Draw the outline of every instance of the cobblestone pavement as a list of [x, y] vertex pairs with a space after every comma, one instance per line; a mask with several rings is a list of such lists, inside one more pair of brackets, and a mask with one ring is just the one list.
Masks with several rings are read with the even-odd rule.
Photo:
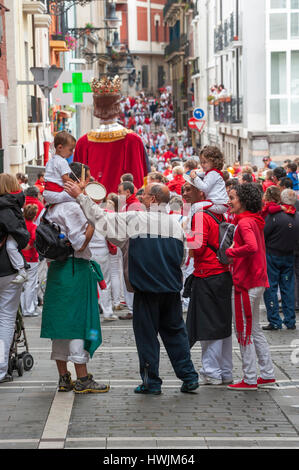
[[[188, 395], [180, 393], [181, 383], [175, 376], [165, 350], [161, 347], [160, 375], [163, 380], [163, 393], [159, 396], [140, 396], [133, 393], [134, 387], [140, 383], [138, 361], [131, 321], [102, 322], [103, 345], [99, 348], [88, 367], [96, 380], [110, 382], [111, 390], [107, 394], [77, 396], [72, 393], [57, 393], [57, 373], [55, 363], [50, 360], [51, 341], [39, 338], [41, 317], [24, 319], [30, 350], [35, 362], [33, 369], [19, 377], [15, 370], [13, 382], [0, 385], [0, 449], [42, 449], [77, 448], [111, 449], [154, 448], [167, 449], [198, 448], [202, 449], [233, 448], [299, 448], [299, 329], [291, 331], [285, 329], [274, 332], [265, 332], [275, 366], [277, 384], [256, 392], [232, 392], [224, 386], [202, 386], [196, 393]], [[233, 351], [235, 381], [242, 378], [240, 356], [237, 342], [234, 336]], [[201, 350], [198, 342], [192, 351], [192, 357], [198, 371], [201, 364]], [[265, 312], [261, 309], [261, 325], [267, 324]], [[72, 364], [70, 370], [75, 371]]]

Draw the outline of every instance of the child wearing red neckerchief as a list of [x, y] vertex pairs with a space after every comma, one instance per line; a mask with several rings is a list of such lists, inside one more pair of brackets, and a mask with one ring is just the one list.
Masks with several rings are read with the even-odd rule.
[[206, 199], [214, 203], [210, 210], [213, 212], [220, 214], [224, 214], [227, 210], [228, 206], [228, 197], [224, 179], [221, 171], [224, 164], [224, 157], [221, 151], [217, 147], [207, 146], [202, 149], [200, 156], [200, 164], [205, 173], [201, 173], [194, 170], [190, 172], [190, 178], [193, 180], [192, 183], [196, 188], [204, 192]]

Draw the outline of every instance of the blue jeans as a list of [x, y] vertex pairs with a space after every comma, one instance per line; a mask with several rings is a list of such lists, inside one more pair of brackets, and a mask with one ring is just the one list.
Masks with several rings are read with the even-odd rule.
[[[294, 268], [294, 256], [278, 256], [267, 254], [267, 269], [270, 287], [264, 292], [264, 300], [267, 311], [267, 317], [270, 324], [279, 329], [282, 329], [282, 322], [289, 328], [294, 326], [296, 322], [295, 307], [295, 300], [294, 285], [295, 281]], [[279, 314], [279, 305], [277, 293], [278, 287], [280, 287], [282, 306], [284, 321], [281, 318]]]

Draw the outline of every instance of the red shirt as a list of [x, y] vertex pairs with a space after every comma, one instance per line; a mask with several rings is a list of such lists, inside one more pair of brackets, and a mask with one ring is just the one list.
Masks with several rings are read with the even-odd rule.
[[267, 180], [263, 183], [262, 188], [263, 186], [263, 191], [266, 192], [267, 188], [274, 185], [275, 186], [276, 186], [275, 183], [274, 184], [271, 180]]
[[38, 211], [36, 216], [36, 220], [37, 219], [42, 210], [45, 208], [44, 204], [38, 199], [30, 196], [26, 196], [25, 203], [25, 205], [29, 205], [34, 204], [38, 206]]
[[40, 181], [39, 179], [34, 183], [34, 187], [35, 185], [39, 190], [42, 195], [45, 188], [45, 183]]
[[30, 239], [28, 245], [29, 243], [30, 248], [27, 250], [22, 250], [22, 254], [23, 254], [25, 259], [28, 263], [32, 262], [38, 262], [39, 258], [38, 252], [37, 251], [34, 246], [34, 244], [36, 237], [36, 230], [37, 226], [31, 221], [25, 220], [26, 225], [27, 229], [30, 234]]
[[182, 187], [185, 183], [186, 182], [183, 176], [181, 175], [175, 175], [173, 179], [168, 183], [167, 184], [169, 191], [174, 192], [175, 192], [179, 195], [181, 195], [181, 189]]
[[135, 193], [128, 198], [126, 200], [126, 205], [124, 210], [127, 212], [128, 211], [142, 211], [143, 209], [143, 207], [140, 201], [136, 198]]
[[[192, 222], [192, 231], [196, 234], [191, 237], [187, 237], [188, 244], [191, 242], [197, 242], [202, 246], [199, 248], [194, 250], [194, 270], [193, 275], [196, 277], [203, 278], [224, 273], [229, 271], [229, 266], [221, 263], [218, 259], [215, 252], [207, 246], [207, 244], [211, 245], [214, 249], [219, 249], [219, 226], [215, 220], [212, 217], [205, 213], [195, 213]], [[217, 214], [213, 214], [221, 221], [224, 217]], [[189, 249], [193, 249], [191, 244]]]
[[252, 213], [249, 217], [244, 216], [240, 219], [235, 232], [234, 241], [234, 248], [230, 248], [226, 251], [226, 255], [233, 258], [233, 282], [235, 286], [248, 290], [257, 287], [269, 287], [267, 272], [267, 266], [265, 250], [264, 231], [264, 227], [265, 223], [261, 216]]

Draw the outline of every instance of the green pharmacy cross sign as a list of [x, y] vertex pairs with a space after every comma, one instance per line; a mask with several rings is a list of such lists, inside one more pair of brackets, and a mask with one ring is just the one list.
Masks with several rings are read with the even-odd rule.
[[75, 72], [73, 73], [72, 74], [72, 83], [62, 83], [62, 92], [65, 93], [72, 93], [73, 99], [73, 103], [83, 103], [84, 101], [84, 93], [92, 93], [91, 87], [89, 83], [85, 82], [83, 82], [83, 74], [79, 72]]

